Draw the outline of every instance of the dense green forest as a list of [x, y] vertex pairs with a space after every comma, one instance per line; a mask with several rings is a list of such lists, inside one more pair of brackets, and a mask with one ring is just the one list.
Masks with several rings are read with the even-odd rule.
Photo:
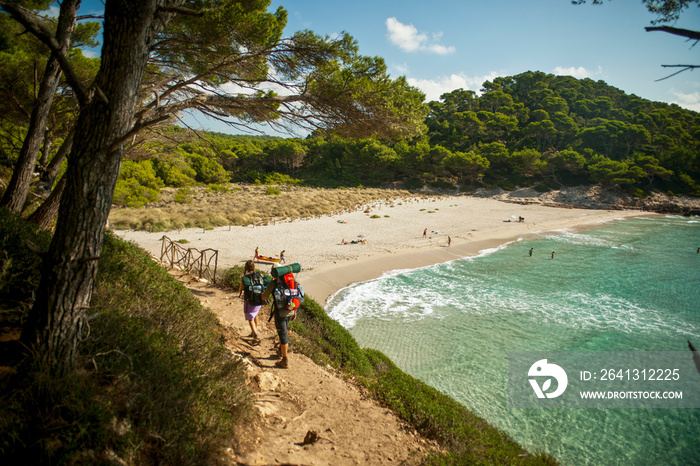
[[218, 185], [230, 182], [271, 183], [281, 182], [328, 186], [385, 186], [397, 184], [409, 189], [417, 189], [426, 185], [436, 188], [470, 191], [482, 186], [509, 189], [528, 186], [544, 191], [565, 186], [596, 183], [619, 187], [638, 196], [654, 191], [700, 196], [700, 114], [673, 105], [645, 100], [598, 81], [532, 72], [484, 83], [481, 96], [472, 91], [456, 90], [429, 104], [430, 111], [426, 121], [427, 135], [409, 140], [345, 139], [325, 137], [313, 134], [304, 139], [289, 139], [260, 136], [235, 136], [218, 133], [204, 133], [192, 138], [183, 128], [169, 128], [168, 137], [147, 143], [138, 152], [140, 160], [124, 162], [114, 202], [123, 205], [139, 205], [156, 199], [161, 186], [185, 188], [194, 184]]

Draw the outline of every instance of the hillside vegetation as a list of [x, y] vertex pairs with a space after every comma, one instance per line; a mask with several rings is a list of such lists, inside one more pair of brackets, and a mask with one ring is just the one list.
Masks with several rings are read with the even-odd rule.
[[238, 136], [203, 132], [196, 139], [182, 128], [171, 128], [157, 141], [144, 144], [136, 153], [141, 160], [124, 162], [114, 201], [117, 205], [137, 207], [157, 202], [163, 186], [179, 189], [177, 201], [188, 202], [189, 186], [205, 184], [215, 191], [230, 182], [257, 184], [303, 184], [311, 186], [391, 186], [414, 190], [427, 186], [438, 189], [471, 191], [479, 187], [534, 187], [540, 191], [575, 185], [594, 184], [620, 188], [641, 198], [652, 191], [700, 196], [700, 114], [674, 105], [649, 101], [623, 92], [603, 82], [527, 71], [517, 76], [493, 79], [484, 83], [481, 96], [472, 91], [457, 90], [443, 95], [439, 102], [431, 102], [426, 122], [428, 134], [414, 139], [378, 140], [374, 139], [349, 140], [311, 135], [305, 139]]
[[52, 374], [37, 360], [29, 366], [17, 358], [21, 353], [13, 344], [26, 317], [39, 276], [39, 256], [25, 247], [30, 243], [43, 250], [48, 247], [48, 235], [1, 209], [0, 218], [0, 366], [0, 456], [5, 464], [116, 464], [117, 458], [134, 465], [161, 464], [198, 464], [217, 459], [222, 444], [230, 440], [235, 425], [250, 411], [242, 363], [223, 346], [223, 331], [214, 315], [201, 307], [200, 302], [136, 246], [107, 234], [90, 311], [89, 328], [84, 333], [78, 362], [74, 370], [59, 376]]

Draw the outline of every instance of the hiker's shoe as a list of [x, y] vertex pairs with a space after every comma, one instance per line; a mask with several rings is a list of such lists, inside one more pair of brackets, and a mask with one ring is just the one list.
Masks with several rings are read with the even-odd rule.
[[276, 367], [281, 368], [288, 368], [288, 359], [287, 357], [283, 357], [281, 360], [276, 363], [275, 364]]
[[275, 350], [275, 352], [269, 357], [272, 359], [279, 359], [282, 357], [281, 354], [281, 350], [278, 346]]
[[257, 333], [252, 333], [251, 336], [251, 338], [255, 340], [259, 340], [259, 337]]

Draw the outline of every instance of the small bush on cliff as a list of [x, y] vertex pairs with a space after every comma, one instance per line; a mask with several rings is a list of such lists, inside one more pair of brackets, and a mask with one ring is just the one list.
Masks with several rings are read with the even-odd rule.
[[373, 374], [372, 366], [351, 334], [335, 320], [331, 319], [320, 305], [311, 299], [306, 299], [298, 313], [298, 318], [293, 322], [291, 327], [303, 340], [293, 340], [294, 347], [301, 348], [302, 352], [318, 363], [331, 365], [356, 375], [369, 376]]

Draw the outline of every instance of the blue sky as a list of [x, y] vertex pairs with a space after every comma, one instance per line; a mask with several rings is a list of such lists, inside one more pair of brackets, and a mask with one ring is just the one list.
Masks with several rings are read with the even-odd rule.
[[[481, 0], [477, 1], [435, 0], [430, 1], [368, 0], [341, 1], [300, 0], [285, 2], [273, 2], [273, 7], [282, 4], [290, 14], [286, 32], [308, 28], [319, 34], [335, 34], [344, 30], [357, 39], [362, 55], [383, 56], [393, 76], [403, 75], [427, 94], [428, 100], [437, 100], [441, 94], [459, 87], [478, 91], [484, 80], [499, 76], [515, 75], [528, 70], [602, 80], [625, 91], [647, 99], [672, 102], [700, 112], [700, 72], [686, 72], [665, 81], [653, 82], [673, 72], [663, 68], [661, 64], [700, 64], [700, 45], [694, 48], [683, 38], [660, 32], [647, 32], [643, 29], [654, 18], [639, 0], [613, 0], [600, 5], [572, 5], [569, 0]], [[676, 26], [700, 30], [700, 8], [695, 7], [684, 14]]]
[[[647, 32], [643, 29], [655, 18], [639, 0], [613, 0], [594, 6], [590, 0], [584, 5], [573, 5], [570, 0], [300, 0], [272, 0], [271, 11], [282, 5], [289, 13], [285, 37], [300, 29], [309, 29], [319, 34], [332, 36], [344, 31], [356, 38], [362, 55], [383, 56], [393, 77], [404, 76], [427, 95], [427, 100], [438, 100], [441, 94], [460, 88], [479, 91], [483, 82], [498, 76], [511, 76], [527, 71], [534, 71], [601, 80], [628, 93], [650, 100], [673, 103], [700, 112], [700, 70], [687, 71], [666, 80], [655, 82], [676, 70], [661, 68], [662, 64], [700, 64], [700, 44], [695, 46], [684, 38], [661, 32]], [[700, 29], [700, 8], [694, 6], [685, 12], [674, 26], [696, 30]], [[226, 126], [200, 118], [188, 117], [186, 121], [196, 127], [230, 133]]]

